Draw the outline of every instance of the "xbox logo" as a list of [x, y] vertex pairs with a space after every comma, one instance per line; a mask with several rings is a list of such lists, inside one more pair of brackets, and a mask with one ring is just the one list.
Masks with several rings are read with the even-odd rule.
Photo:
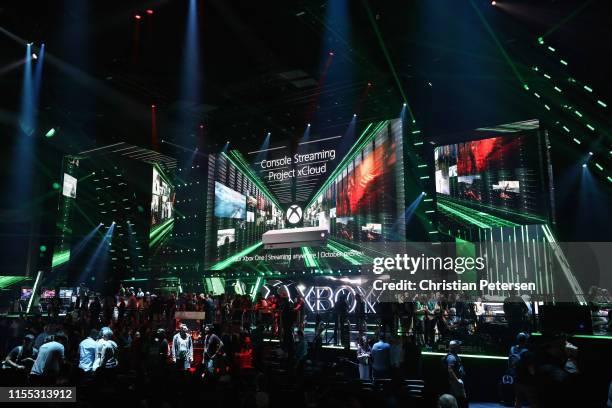
[[295, 224], [299, 222], [301, 220], [302, 216], [302, 210], [298, 205], [294, 204], [295, 205], [292, 205], [287, 209], [286, 216], [287, 219], [290, 224]]

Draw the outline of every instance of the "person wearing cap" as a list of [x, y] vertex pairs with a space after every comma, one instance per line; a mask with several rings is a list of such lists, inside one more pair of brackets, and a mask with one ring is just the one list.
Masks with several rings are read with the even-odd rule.
[[449, 345], [448, 354], [443, 359], [443, 363], [446, 367], [448, 373], [449, 393], [454, 396], [457, 400], [459, 407], [468, 407], [468, 402], [464, 384], [465, 372], [461, 359], [458, 354], [460, 350], [461, 341], [457, 340], [450, 340]]

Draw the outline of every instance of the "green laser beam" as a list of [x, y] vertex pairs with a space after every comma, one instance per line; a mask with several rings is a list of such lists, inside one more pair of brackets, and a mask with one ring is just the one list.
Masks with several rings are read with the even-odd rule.
[[398, 88], [402, 96], [404, 102], [406, 102], [409, 114], [412, 121], [416, 120], [415, 119], [406, 95], [404, 91], [389, 53], [385, 45], [381, 34], [375, 19], [370, 8], [367, 0], [362, 0], [362, 2], [366, 11], [371, 24], [373, 28], [382, 51], [388, 64], [390, 70], [394, 78]]
[[470, 0], [470, 3], [473, 8], [487, 31], [489, 33], [500, 52], [508, 64], [518, 80], [524, 86], [526, 85], [523, 79], [515, 65], [512, 61], [491, 27], [479, 9], [474, 3], [473, 0]]
[[245, 256], [256, 249], [263, 245], [261, 241], [249, 247], [248, 247], [237, 253], [224, 260], [217, 263], [211, 266], [210, 270], [214, 270], [216, 271], [224, 269], [233, 263], [237, 261], [242, 257]]
[[575, 10], [569, 14], [558, 23], [543, 34], [540, 38], [544, 38], [548, 36], [557, 30], [568, 22], [582, 12], [585, 8], [591, 4], [593, 0], [588, 0], [580, 6]]

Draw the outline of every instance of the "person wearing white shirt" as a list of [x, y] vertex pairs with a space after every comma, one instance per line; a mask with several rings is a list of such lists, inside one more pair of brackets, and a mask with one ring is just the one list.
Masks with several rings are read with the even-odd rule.
[[183, 324], [180, 327], [180, 331], [173, 337], [172, 346], [172, 359], [176, 364], [177, 368], [180, 370], [188, 370], [193, 362], [193, 344], [191, 336], [189, 335], [187, 326]]
[[88, 377], [93, 371], [94, 363], [98, 346], [96, 339], [98, 338], [98, 330], [92, 329], [88, 337], [83, 340], [79, 345], [79, 369]]
[[94, 363], [94, 370], [98, 381], [104, 383], [108, 383], [114, 380], [115, 373], [119, 363], [118, 360], [118, 345], [112, 340], [113, 332], [109, 327], [103, 327], [101, 330], [101, 335], [102, 337], [97, 343], [96, 355]]

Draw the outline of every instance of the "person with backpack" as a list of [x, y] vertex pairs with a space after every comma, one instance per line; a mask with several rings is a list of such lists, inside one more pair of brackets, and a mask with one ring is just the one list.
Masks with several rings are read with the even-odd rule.
[[517, 335], [516, 340], [516, 345], [511, 346], [509, 354], [508, 363], [508, 374], [514, 377], [516, 374], [516, 368], [520, 360], [521, 356], [524, 352], [528, 351], [527, 344], [528, 338], [529, 340], [529, 335], [523, 332], [522, 332]]
[[[517, 387], [516, 385], [517, 371], [522, 355], [528, 351], [527, 343], [529, 335], [521, 331], [516, 337], [516, 342], [510, 348], [508, 358], [508, 367], [506, 372], [502, 377], [500, 381], [499, 388], [500, 397], [501, 401], [507, 404], [514, 404], [520, 407], [517, 396]], [[523, 402], [526, 399], [522, 398]]]
[[512, 373], [514, 393], [514, 408], [520, 408], [524, 405], [534, 408], [538, 408], [540, 405], [538, 399], [538, 395], [536, 385], [536, 354], [527, 347], [528, 334], [520, 333], [517, 337], [517, 344], [511, 348], [509, 359], [509, 371]]

